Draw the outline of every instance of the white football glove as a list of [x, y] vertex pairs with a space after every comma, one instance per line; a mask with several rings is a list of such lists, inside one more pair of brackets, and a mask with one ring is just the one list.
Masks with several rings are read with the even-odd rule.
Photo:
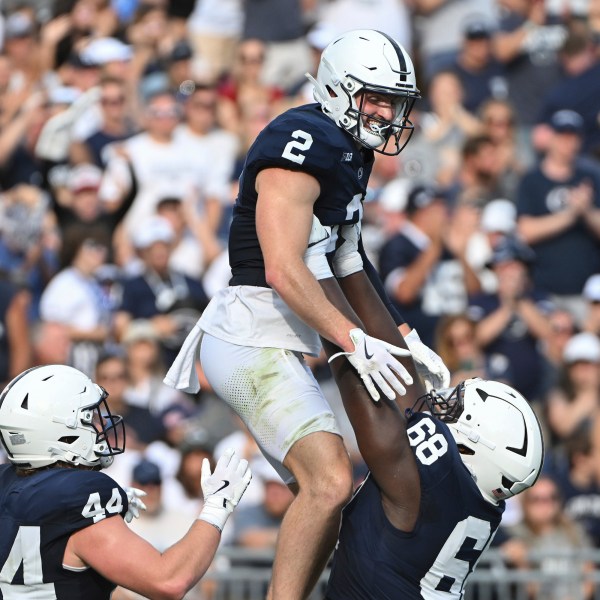
[[135, 518], [140, 517], [140, 511], [146, 510], [146, 504], [140, 499], [148, 494], [144, 491], [133, 487], [129, 487], [125, 489], [128, 501], [128, 509], [125, 515], [124, 520], [129, 523]]
[[221, 531], [230, 515], [244, 493], [252, 477], [248, 462], [245, 458], [240, 460], [233, 449], [229, 447], [216, 463], [214, 473], [211, 473], [209, 460], [205, 458], [202, 463], [201, 480], [201, 486], [204, 498], [204, 506], [198, 518], [211, 524]]
[[395, 398], [394, 390], [400, 395], [406, 394], [406, 389], [400, 382], [398, 375], [408, 386], [414, 382], [407, 369], [393, 356], [410, 356], [410, 351], [369, 336], [359, 328], [350, 330], [349, 335], [355, 346], [355, 350], [351, 352], [339, 352], [330, 357], [329, 363], [339, 356], [346, 356], [349, 361], [359, 374], [373, 400], [378, 401], [380, 396], [374, 384], [376, 384], [391, 401]]
[[422, 342], [416, 330], [412, 329], [404, 338], [407, 345], [410, 350], [414, 360], [417, 371], [422, 379], [427, 392], [433, 389], [439, 390], [450, 386], [450, 373], [440, 357], [430, 348]]

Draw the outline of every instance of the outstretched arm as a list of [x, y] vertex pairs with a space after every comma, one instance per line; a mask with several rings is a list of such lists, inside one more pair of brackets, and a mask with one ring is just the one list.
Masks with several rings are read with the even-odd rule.
[[[332, 370], [341, 393], [345, 409], [355, 432], [360, 451], [382, 493], [382, 500], [386, 514], [394, 525], [404, 531], [411, 531], [417, 519], [420, 500], [420, 482], [416, 463], [407, 438], [404, 410], [412, 406], [417, 398], [425, 393], [411, 357], [399, 359], [413, 377], [415, 383], [407, 388], [406, 395], [396, 398], [396, 402], [383, 401], [373, 403], [360, 379], [347, 361], [338, 359], [332, 363]], [[407, 347], [393, 320], [363, 270], [335, 282], [327, 279], [320, 282], [329, 300], [343, 312], [355, 312], [363, 323], [368, 334], [400, 347]], [[334, 345], [324, 340], [325, 351], [329, 357], [338, 350]]]

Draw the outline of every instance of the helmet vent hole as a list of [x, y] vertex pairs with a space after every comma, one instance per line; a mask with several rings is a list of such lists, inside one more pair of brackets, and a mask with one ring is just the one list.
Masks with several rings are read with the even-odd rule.
[[28, 394], [26, 394], [21, 404], [21, 408], [25, 410], [28, 410]]
[[53, 377], [54, 377], [54, 375], [50, 375], [47, 377], [42, 379], [42, 381], [45, 381], [43, 382], [47, 381]]
[[468, 447], [463, 444], [457, 444], [458, 449], [460, 454], [467, 455], [474, 455], [475, 453], [472, 449]]
[[58, 441], [66, 444], [71, 444], [78, 440], [78, 436], [64, 436], [58, 439]]
[[515, 482], [513, 481], [512, 481], [505, 476], [503, 475], [501, 479], [501, 482], [504, 487], [509, 490], [511, 489]]
[[469, 414], [468, 413], [465, 417], [466, 420], [470, 421], [472, 418], [473, 417]]

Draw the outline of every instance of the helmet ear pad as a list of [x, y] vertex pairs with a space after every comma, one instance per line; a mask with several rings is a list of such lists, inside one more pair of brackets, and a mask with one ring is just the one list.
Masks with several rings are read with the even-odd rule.
[[0, 396], [0, 439], [11, 462], [24, 468], [39, 468], [59, 462], [94, 467], [105, 467], [112, 462], [112, 456], [124, 452], [125, 442], [125, 431], [121, 416], [111, 414], [106, 402], [107, 392], [78, 370], [64, 365], [48, 365], [28, 370], [11, 381]]
[[[314, 97], [321, 105], [324, 112], [340, 127], [346, 130], [363, 146], [384, 154], [397, 155], [407, 143], [414, 128], [409, 118], [415, 99], [420, 97], [411, 59], [404, 49], [394, 40], [385, 34], [372, 30], [355, 30], [344, 34], [329, 44], [322, 54], [316, 79], [309, 76], [314, 85]], [[361, 91], [387, 95], [396, 107], [393, 118], [389, 121], [383, 121], [376, 127], [365, 127], [367, 120], [374, 124], [373, 116], [362, 111]]]

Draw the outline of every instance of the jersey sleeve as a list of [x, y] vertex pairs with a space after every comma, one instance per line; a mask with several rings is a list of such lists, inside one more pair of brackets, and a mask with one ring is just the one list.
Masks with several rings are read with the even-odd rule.
[[308, 118], [291, 115], [285, 118], [278, 119], [270, 124], [260, 135], [248, 155], [247, 166], [253, 166], [256, 171], [271, 167], [277, 167], [305, 172], [316, 178], [322, 188], [326, 187], [332, 171], [337, 168], [343, 151], [332, 138], [336, 138], [339, 132], [334, 132], [333, 136], [328, 135], [328, 130]]
[[20, 522], [34, 521], [40, 524], [50, 524], [59, 525], [63, 534], [72, 533], [96, 523], [104, 519], [119, 515], [124, 516], [127, 511], [128, 505], [126, 492], [109, 476], [100, 472], [66, 468], [49, 471], [48, 476], [41, 479], [35, 485], [25, 487], [21, 493], [13, 497], [13, 512], [17, 515], [26, 510], [27, 514], [20, 514]]

